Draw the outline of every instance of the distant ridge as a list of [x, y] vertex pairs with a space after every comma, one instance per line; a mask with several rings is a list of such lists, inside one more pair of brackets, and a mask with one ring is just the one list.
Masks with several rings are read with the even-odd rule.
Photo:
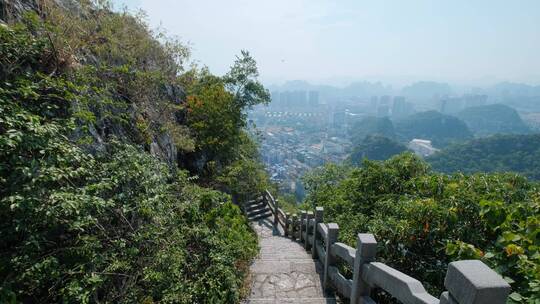
[[465, 122], [470, 129], [477, 135], [482, 136], [497, 134], [525, 134], [530, 132], [529, 128], [523, 121], [516, 110], [509, 106], [501, 104], [492, 104], [490, 105], [479, 106], [467, 108], [458, 113], [456, 116]]
[[466, 143], [451, 146], [441, 151], [426, 159], [432, 166], [434, 170], [441, 172], [448, 173], [460, 172], [469, 174], [479, 172], [502, 172], [509, 171], [518, 173], [535, 180], [540, 180], [540, 134], [533, 134], [531, 135], [496, 135], [485, 138], [476, 139]]

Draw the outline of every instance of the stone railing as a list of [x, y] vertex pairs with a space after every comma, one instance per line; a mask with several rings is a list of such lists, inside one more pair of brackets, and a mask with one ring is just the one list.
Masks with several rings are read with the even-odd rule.
[[[302, 211], [300, 215], [285, 213], [267, 190], [263, 195], [263, 199], [272, 211], [274, 225], [283, 227], [284, 235], [301, 243], [314, 259], [318, 259], [324, 270], [322, 278], [324, 288], [335, 290], [341, 296], [350, 300], [351, 304], [364, 303], [375, 303], [370, 296], [372, 289], [380, 288], [402, 303], [421, 304], [491, 304], [506, 303], [510, 288], [507, 282], [499, 275], [482, 262], [478, 260], [465, 260], [453, 262], [449, 264], [444, 283], [447, 290], [441, 294], [439, 298], [430, 295], [425, 289], [421, 282], [383, 263], [376, 262], [376, 254], [377, 242], [372, 234], [362, 233], [358, 235], [356, 249], [338, 242], [339, 226], [335, 223], [324, 223], [324, 211], [322, 207], [318, 207], [313, 211]], [[352, 279], [346, 278], [339, 270], [337, 266], [338, 261], [342, 261], [350, 266], [352, 270]]]

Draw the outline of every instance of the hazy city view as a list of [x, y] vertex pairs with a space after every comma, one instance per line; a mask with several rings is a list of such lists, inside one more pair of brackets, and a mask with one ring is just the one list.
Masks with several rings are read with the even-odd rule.
[[[358, 150], [366, 135], [380, 135], [424, 158], [444, 149], [451, 144], [456, 144], [496, 134], [531, 134], [540, 131], [540, 86], [505, 82], [483, 87], [454, 87], [450, 84], [428, 81], [416, 82], [401, 88], [395, 88], [380, 82], [358, 82], [342, 87], [323, 85], [313, 85], [305, 81], [290, 81], [281, 85], [268, 87], [271, 91], [271, 103], [255, 107], [248, 115], [262, 135], [261, 150], [262, 158], [273, 181], [279, 184], [283, 192], [295, 194], [300, 202], [305, 194], [301, 179], [304, 173], [324, 164], [355, 161], [364, 157], [381, 160], [390, 157], [384, 153], [379, 155]], [[383, 148], [392, 149], [387, 142]], [[411, 124], [417, 124], [416, 128], [410, 128]]]

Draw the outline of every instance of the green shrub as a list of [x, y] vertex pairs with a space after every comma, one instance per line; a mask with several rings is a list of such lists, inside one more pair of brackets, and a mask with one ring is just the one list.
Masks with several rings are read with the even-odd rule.
[[511, 301], [533, 303], [538, 300], [538, 288], [540, 281], [540, 216], [539, 191], [536, 185], [515, 174], [440, 175], [430, 171], [427, 164], [412, 154], [402, 154], [384, 162], [366, 161], [361, 169], [329, 165], [306, 176], [305, 182], [308, 193], [306, 201], [310, 207], [325, 206], [325, 221], [338, 223], [340, 227], [340, 239], [352, 246], [356, 246], [356, 234], [362, 232], [372, 232], [379, 242], [378, 259], [422, 281], [432, 294], [439, 295], [443, 288], [443, 282], [448, 263], [458, 259], [481, 259], [494, 269], [510, 282], [514, 292]]

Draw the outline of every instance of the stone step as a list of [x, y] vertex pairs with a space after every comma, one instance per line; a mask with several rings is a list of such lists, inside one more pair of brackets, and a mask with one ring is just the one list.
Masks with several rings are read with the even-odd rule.
[[248, 300], [243, 304], [300, 304], [335, 304], [337, 303], [335, 298], [269, 298], [265, 299], [261, 298], [262, 299], [252, 299]]
[[252, 203], [254, 204], [245, 205], [245, 210], [248, 211], [255, 209], [256, 209], [267, 206], [267, 204], [266, 203], [261, 201], [262, 202]]
[[249, 217], [253, 217], [254, 216], [262, 213], [271, 212], [271, 210], [267, 207], [261, 207], [263, 208], [254, 209], [250, 211], [247, 212], [247, 216]]
[[252, 217], [251, 218], [248, 214], [248, 220], [250, 221], [254, 221], [267, 218], [271, 216], [272, 216], [271, 210], [270, 212], [268, 209], [268, 212], [256, 215]]
[[263, 253], [258, 256], [262, 260], [302, 260], [311, 258], [311, 256], [305, 253], [289, 252], [281, 252], [277, 253]]
[[250, 266], [250, 274], [251, 288], [249, 296], [242, 304], [263, 304], [337, 304], [336, 300], [322, 288], [322, 276], [323, 268], [317, 260], [313, 260], [308, 252], [303, 248], [303, 244], [283, 236], [283, 232], [272, 226], [273, 214], [269, 211], [256, 216], [261, 218], [265, 216], [272, 218], [258, 221], [252, 221], [251, 225], [259, 238], [260, 253]]
[[296, 272], [310, 274], [314, 274], [318, 273], [318, 270], [321, 270], [321, 266], [317, 264], [311, 259], [302, 259], [280, 260], [275, 259], [271, 260], [259, 260], [255, 260], [251, 267], [251, 273], [287, 273]]

